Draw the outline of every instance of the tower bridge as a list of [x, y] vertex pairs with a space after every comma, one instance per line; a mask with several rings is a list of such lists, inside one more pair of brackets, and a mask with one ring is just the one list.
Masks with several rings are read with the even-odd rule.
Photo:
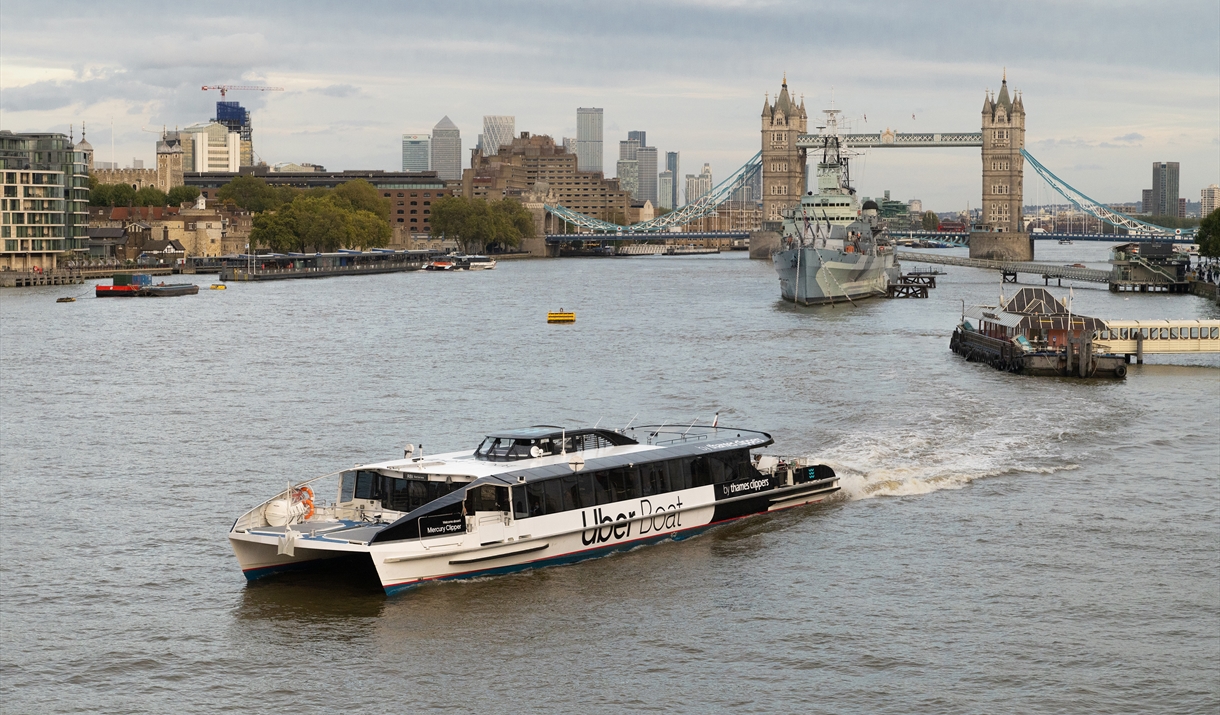
[[[1033, 260], [1033, 235], [1023, 232], [1023, 171], [1026, 161], [1054, 189], [1078, 209], [1138, 237], [1172, 237], [1173, 231], [1120, 214], [1078, 191], [1051, 172], [1025, 150], [1025, 110], [1021, 93], [1009, 93], [1005, 72], [998, 95], [987, 91], [981, 112], [981, 132], [893, 132], [840, 134], [840, 143], [853, 149], [937, 148], [979, 148], [981, 152], [982, 226], [965, 236], [971, 257], [1007, 261]], [[797, 203], [805, 190], [808, 152], [822, 147], [827, 137], [823, 132], [808, 134], [808, 119], [803, 97], [797, 103], [790, 94], [785, 76], [773, 103], [768, 93], [761, 114], [761, 151], [706, 194], [658, 218], [627, 226], [599, 220], [559, 205], [544, 205], [546, 212], [582, 230], [613, 235], [620, 240], [645, 240], [713, 214], [737, 191], [762, 177], [762, 231], [751, 236], [751, 256], [767, 256], [771, 245], [777, 245], [784, 211]]]

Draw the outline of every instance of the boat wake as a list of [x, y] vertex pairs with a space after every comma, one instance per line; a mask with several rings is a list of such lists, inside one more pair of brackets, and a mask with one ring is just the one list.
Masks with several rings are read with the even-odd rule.
[[871, 444], [866, 446], [859, 438], [849, 438], [813, 458], [832, 467], [839, 476], [844, 499], [855, 500], [884, 496], [906, 496], [921, 495], [945, 489], [960, 489], [978, 479], [1009, 474], [1050, 474], [1078, 469], [1080, 465], [1065, 459], [1057, 460], [1044, 454], [1036, 464], [1022, 461], [1019, 455], [1031, 453], [1032, 441], [1025, 437], [990, 439], [983, 443], [971, 439], [948, 445], [944, 435], [934, 436], [904, 431], [889, 435], [872, 435]]

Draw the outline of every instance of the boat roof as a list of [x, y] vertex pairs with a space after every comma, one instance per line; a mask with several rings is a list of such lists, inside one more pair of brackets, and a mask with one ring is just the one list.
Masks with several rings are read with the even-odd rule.
[[636, 443], [633, 439], [613, 430], [592, 428], [578, 428], [572, 429], [551, 425], [536, 425], [529, 427], [504, 430], [488, 433], [487, 438], [512, 439], [529, 439], [560, 438], [566, 436], [576, 436], [588, 434], [598, 434], [615, 444], [621, 444]]
[[[474, 461], [471, 453], [462, 453], [468, 461], [463, 461], [464, 466], [480, 465], [487, 471], [496, 470], [476, 478], [465, 488], [454, 491], [410, 512], [389, 525], [375, 536], [372, 541], [393, 540], [396, 529], [419, 517], [451, 506], [463, 500], [469, 487], [486, 484], [505, 486], [530, 483], [550, 478], [628, 466], [690, 456], [764, 447], [774, 442], [770, 435], [760, 431], [726, 427], [691, 427], [682, 432], [660, 426], [642, 426], [628, 431], [638, 431], [654, 444], [642, 444], [632, 438], [627, 445], [507, 462]], [[392, 466], [367, 465], [363, 468], [396, 468], [403, 463], [409, 464], [415, 460], [401, 460]], [[583, 465], [576, 469], [568, 462], [577, 453], [583, 458]], [[433, 458], [435, 463], [447, 454]]]

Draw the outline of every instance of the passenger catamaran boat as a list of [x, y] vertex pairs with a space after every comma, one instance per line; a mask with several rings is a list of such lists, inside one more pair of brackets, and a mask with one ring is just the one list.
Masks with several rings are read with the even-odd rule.
[[360, 466], [293, 485], [237, 518], [228, 537], [248, 580], [341, 557], [372, 563], [388, 595], [431, 581], [501, 574], [542, 566], [570, 563], [667, 539], [683, 539], [728, 521], [823, 500], [841, 488], [831, 467], [750, 452], [774, 443], [766, 432], [713, 426], [648, 426], [619, 430], [538, 426], [489, 434], [476, 449], [422, 457], [409, 450], [404, 458]]
[[900, 266], [896, 263], [894, 248], [886, 238], [878, 217], [879, 207], [873, 200], [861, 204], [854, 188], [850, 186], [848, 158], [838, 133], [837, 116], [840, 110], [824, 110], [827, 117], [819, 135], [822, 156], [817, 166], [817, 193], [809, 192], [794, 207], [783, 212], [783, 230], [780, 249], [771, 255], [779, 277], [782, 299], [806, 305], [845, 302], [886, 294], [888, 284], [899, 280]]

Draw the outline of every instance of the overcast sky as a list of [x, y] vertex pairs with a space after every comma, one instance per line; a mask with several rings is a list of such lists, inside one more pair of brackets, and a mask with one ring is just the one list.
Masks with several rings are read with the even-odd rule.
[[[486, 115], [516, 115], [516, 131], [574, 137], [577, 106], [604, 107], [607, 173], [628, 130], [642, 129], [659, 151], [681, 151], [681, 173], [696, 173], [708, 161], [718, 181], [759, 151], [763, 93], [777, 93], [783, 72], [814, 117], [833, 100], [859, 131], [979, 131], [984, 92], [997, 89], [1006, 66], [1010, 89], [1023, 91], [1027, 114], [1027, 150], [1064, 180], [1101, 202], [1134, 201], [1150, 186], [1152, 161], [1181, 161], [1181, 196], [1198, 202], [1201, 187], [1220, 181], [1220, 2], [939, 2], [935, 3], [686, 1], [612, 2], [251, 3], [169, 7], [162, 3], [5, 2], [0, 7], [0, 129], [61, 132], [85, 122], [99, 161], [113, 158], [126, 167], [136, 157], [152, 165], [156, 135], [141, 131], [187, 125], [212, 118], [219, 93], [200, 91], [203, 84], [265, 84], [286, 87], [284, 93], [234, 92], [229, 97], [252, 111], [255, 150], [265, 162], [315, 162], [329, 169], [401, 169], [401, 133], [426, 133], [446, 114], [462, 129], [465, 166]], [[978, 149], [872, 150], [852, 166], [861, 193], [923, 199], [926, 208], [946, 211], [980, 203], [980, 159]], [[1044, 185], [1027, 166], [1026, 203], [1051, 202]]]

